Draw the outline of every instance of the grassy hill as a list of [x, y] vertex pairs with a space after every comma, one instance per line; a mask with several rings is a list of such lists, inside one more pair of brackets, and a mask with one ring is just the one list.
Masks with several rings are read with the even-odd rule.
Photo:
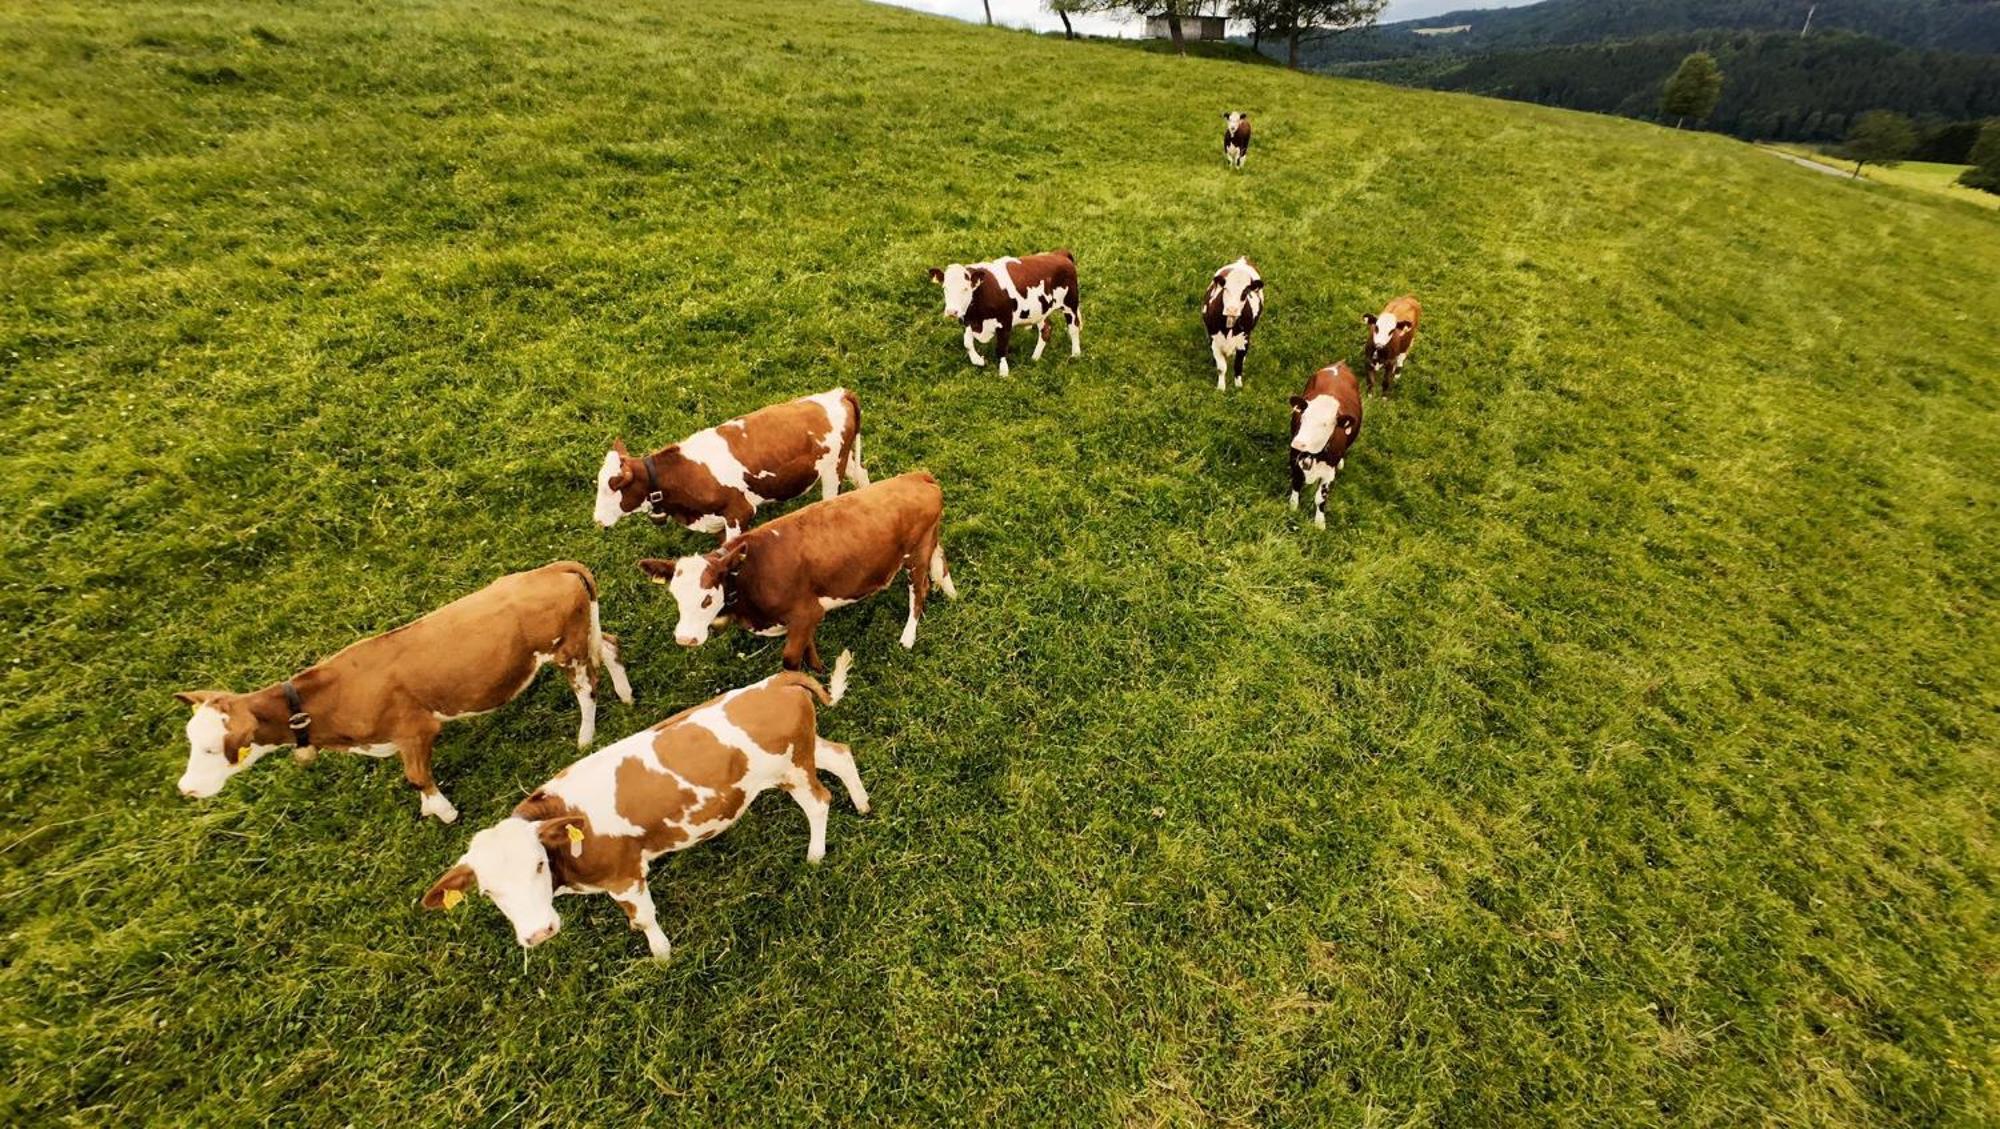
[[[864, 4], [184, 3], [14, 5], [0, 15], [0, 616], [13, 648], [0, 668], [0, 1119], [9, 1124], [1128, 1123], [1977, 1123], [1998, 1117], [1994, 810], [2000, 625], [2000, 225], [1970, 204], [1822, 176], [1724, 139], [1557, 111], [992, 31]], [[876, 814], [836, 807], [823, 866], [806, 866], [804, 820], [779, 796], [717, 842], [658, 864], [652, 886], [675, 958], [652, 966], [608, 899], [566, 899], [564, 935], [523, 958], [490, 904], [426, 915], [415, 902], [478, 828], [575, 755], [571, 696], [551, 677], [503, 712], [448, 728], [437, 764], [462, 823], [420, 822], [395, 766], [331, 754], [309, 768], [275, 756], [206, 804], [178, 798], [184, 687], [251, 687], [512, 570], [568, 555], [596, 567], [641, 698], [600, 717], [606, 740], [778, 666], [775, 640], [674, 647], [671, 609], [630, 562], [704, 544], [696, 535], [588, 525], [592, 471], [612, 435], [657, 443], [770, 400], [843, 384], [860, 391], [875, 473], [927, 466], [943, 481], [958, 603], [937, 603], [914, 653], [900, 651], [901, 594], [835, 614], [821, 642], [859, 652], [855, 689], [823, 726], [856, 750]], [[1356, 353], [1358, 315], [1407, 288], [1427, 309], [1403, 398], [1372, 404], [1321, 534], [1283, 506], [1285, 398], [1315, 366]], [[924, 266], [1065, 244], [1082, 264], [1085, 357], [1022, 362], [1009, 380], [967, 367]], [[1246, 252], [1265, 268], [1271, 301], [1243, 394], [1217, 395], [1195, 305], [1212, 268]], [[1217, 113], [1253, 111], [1259, 145], [1240, 176], [1222, 167]]]

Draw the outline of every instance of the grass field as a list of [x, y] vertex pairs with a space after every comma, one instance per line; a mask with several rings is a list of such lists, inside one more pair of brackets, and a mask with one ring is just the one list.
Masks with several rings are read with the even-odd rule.
[[[0, 669], [0, 1123], [25, 1124], [1194, 1123], [1982, 1124], [2000, 1118], [1994, 754], [2000, 750], [2000, 227], [1990, 214], [1918, 193], [1858, 192], [1725, 139], [1624, 121], [981, 29], [863, 4], [179, 2], [0, 7], [0, 612], [13, 650]], [[822, 728], [855, 748], [876, 813], [836, 806], [824, 865], [806, 866], [804, 819], [769, 796], [727, 837], [656, 865], [652, 884], [674, 959], [654, 966], [607, 898], [565, 900], [565, 933], [524, 958], [490, 904], [427, 915], [416, 900], [471, 836], [574, 755], [571, 694], [551, 677], [500, 713], [447, 728], [437, 766], [462, 823], [423, 822], [394, 765], [331, 754], [308, 768], [276, 755], [207, 803], [181, 800], [183, 688], [256, 686], [512, 570], [572, 556], [596, 568], [641, 698], [602, 711], [604, 741], [778, 667], [776, 640], [673, 646], [671, 607], [631, 564], [705, 538], [588, 520], [594, 468], [613, 435], [654, 444], [775, 399], [843, 384], [859, 390], [874, 473], [928, 467], [944, 483], [957, 603], [939, 602], [906, 655], [900, 592], [832, 616], [820, 643], [858, 651], [855, 687]], [[1321, 534], [1284, 507], [1285, 399], [1315, 366], [1356, 353], [1359, 314], [1412, 289], [1426, 312], [1402, 398], [1373, 403]], [[1053, 245], [1074, 248], [1082, 269], [1085, 356], [973, 371], [924, 267]], [[1263, 266], [1272, 303], [1240, 394], [1217, 395], [1195, 304], [1212, 269], [1246, 252]], [[1218, 154], [1221, 110], [1254, 112], [1258, 145], [1240, 176]]]
[[[1868, 165], [1862, 168], [1861, 179], [1939, 194], [1992, 209], [2000, 209], [2000, 195], [1960, 185], [1957, 179], [1971, 166], [1939, 162], [1903, 161], [1892, 166]], [[1846, 172], [1853, 172], [1853, 162], [1837, 158], [1808, 145], [1773, 144], [1769, 147]]]

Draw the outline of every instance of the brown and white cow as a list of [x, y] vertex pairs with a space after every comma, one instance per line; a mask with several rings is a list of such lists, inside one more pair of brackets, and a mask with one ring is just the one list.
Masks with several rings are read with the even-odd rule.
[[658, 924], [646, 874], [653, 859], [709, 839], [734, 824], [760, 793], [776, 787], [785, 790], [805, 812], [810, 826], [807, 860], [816, 864], [823, 856], [831, 794], [817, 777], [821, 769], [838, 777], [858, 812], [869, 811], [868, 798], [849, 747], [817, 736], [814, 700], [829, 706], [840, 701], [851, 656], [844, 652], [836, 666], [831, 694], [810, 676], [787, 671], [710, 700], [579, 759], [523, 800], [506, 819], [475, 834], [463, 856], [435, 882], [421, 900], [428, 909], [450, 909], [475, 885], [506, 915], [521, 946], [534, 947], [560, 931], [555, 896], [603, 892], [623, 907], [632, 930], [643, 932], [653, 958], [665, 960], [672, 947]]
[[1289, 455], [1291, 485], [1290, 506], [1297, 510], [1301, 492], [1308, 482], [1316, 485], [1315, 526], [1325, 529], [1324, 504], [1326, 492], [1344, 466], [1344, 458], [1358, 436], [1362, 420], [1362, 396], [1358, 379], [1343, 360], [1316, 372], [1309, 380], [1302, 394], [1291, 397], [1291, 437]]
[[646, 512], [655, 523], [676, 522], [700, 532], [717, 532], [724, 542], [739, 533], [762, 503], [792, 499], [818, 484], [827, 498], [838, 494], [841, 477], [865, 487], [870, 479], [861, 462], [858, 399], [848, 390], [838, 389], [773, 405], [694, 434], [644, 457], [631, 456], [620, 439], [606, 455], [600, 467], [593, 520], [608, 529], [627, 513]]
[[820, 501], [751, 530], [710, 553], [673, 560], [643, 559], [638, 565], [654, 582], [669, 585], [679, 610], [674, 637], [684, 647], [706, 643], [712, 628], [732, 621], [761, 636], [786, 635], [784, 667], [796, 670], [805, 662], [824, 670], [815, 642], [816, 629], [828, 610], [857, 602], [887, 587], [900, 571], [909, 574], [909, 616], [900, 642], [911, 649], [932, 581], [951, 599], [957, 596], [939, 540], [943, 495], [934, 477], [921, 471], [904, 474], [832, 499]]
[[1050, 317], [1059, 311], [1066, 317], [1072, 357], [1080, 356], [1080, 302], [1074, 253], [1064, 249], [1020, 258], [1004, 257], [986, 263], [930, 268], [928, 277], [944, 289], [944, 315], [964, 325], [964, 346], [973, 365], [983, 367], [986, 363], [975, 344], [995, 340], [1000, 376], [1008, 376], [1011, 330], [1016, 326], [1037, 326], [1038, 340], [1031, 359], [1040, 359], [1051, 333]]
[[1393, 300], [1377, 315], [1363, 315], [1367, 333], [1364, 347], [1369, 387], [1373, 387], [1379, 374], [1381, 378], [1381, 390], [1384, 396], [1391, 395], [1394, 381], [1399, 378], [1416, 335], [1421, 309], [1416, 297], [1406, 294]]
[[436, 786], [431, 765], [433, 744], [444, 722], [499, 709], [525, 690], [545, 663], [566, 669], [582, 714], [576, 743], [586, 748], [593, 737], [598, 669], [609, 670], [617, 696], [629, 705], [633, 698], [614, 637], [601, 629], [594, 577], [581, 563], [560, 561], [529, 571], [508, 575], [409, 624], [356, 643], [281, 682], [251, 692], [195, 691], [174, 695], [194, 711], [185, 729], [191, 752], [178, 789], [189, 797], [212, 797], [233, 777], [273, 750], [290, 744], [304, 760], [323, 747], [372, 756], [399, 755], [407, 781], [421, 792], [421, 812], [452, 823], [458, 812]]
[[1211, 339], [1212, 354], [1218, 370], [1217, 388], [1224, 391], [1226, 378], [1233, 360], [1236, 387], [1242, 387], [1242, 369], [1252, 333], [1261, 316], [1264, 302], [1264, 283], [1256, 267], [1246, 258], [1240, 258], [1217, 271], [1206, 293], [1203, 310], [1203, 324]]
[[1223, 149], [1226, 161], [1238, 170], [1242, 167], [1250, 147], [1252, 130], [1248, 113], [1230, 112], [1223, 115], [1226, 124], [1223, 140]]

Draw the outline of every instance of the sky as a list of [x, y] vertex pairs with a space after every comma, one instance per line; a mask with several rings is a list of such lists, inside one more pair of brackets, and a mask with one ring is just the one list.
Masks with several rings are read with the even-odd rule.
[[[1420, 18], [1456, 10], [1518, 6], [1535, 0], [1391, 0], [1382, 18], [1382, 22]], [[1046, 10], [1040, 0], [991, 0], [995, 23], [1016, 27], [1031, 26], [1039, 30], [1061, 30], [1060, 21]], [[901, 6], [983, 23], [984, 15], [981, 0], [882, 0]], [[1133, 27], [1129, 22], [1100, 16], [1081, 17], [1074, 21], [1079, 32], [1104, 35], [1133, 34]]]

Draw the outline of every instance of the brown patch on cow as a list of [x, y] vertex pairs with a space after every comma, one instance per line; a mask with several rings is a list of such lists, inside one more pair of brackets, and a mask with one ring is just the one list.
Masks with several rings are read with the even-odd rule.
[[739, 695], [724, 704], [724, 715], [763, 749], [776, 756], [788, 756], [810, 772], [815, 741], [816, 718], [810, 693], [792, 686], [772, 686]]

